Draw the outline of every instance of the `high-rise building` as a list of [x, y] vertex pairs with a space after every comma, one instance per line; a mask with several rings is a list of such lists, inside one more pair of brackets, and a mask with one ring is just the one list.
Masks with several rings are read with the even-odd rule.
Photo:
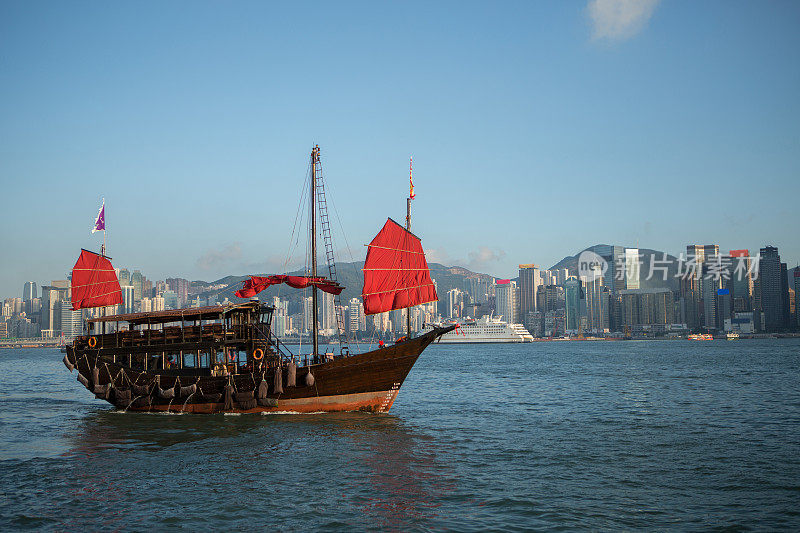
[[629, 328], [645, 325], [649, 326], [656, 325], [665, 326], [674, 323], [674, 296], [671, 290], [667, 288], [658, 288], [654, 289], [633, 289], [620, 291], [622, 306], [622, 325]]
[[518, 293], [515, 281], [505, 280], [497, 280], [495, 285], [496, 305], [496, 311], [498, 315], [502, 315], [505, 321], [509, 323], [518, 323], [517, 311], [518, 307], [517, 303]]
[[82, 334], [83, 320], [83, 315], [82, 310], [73, 311], [71, 302], [68, 300], [62, 300], [60, 303], [61, 327], [61, 331], [64, 338], [65, 342], [72, 342], [74, 338]]
[[[704, 291], [704, 276], [708, 271], [706, 265], [716, 263], [719, 258], [719, 245], [688, 245], [684, 266], [683, 278], [681, 284], [682, 295], [685, 300], [687, 325], [691, 329], [707, 327], [708, 322], [705, 317], [705, 307], [704, 296], [708, 296], [716, 301], [716, 286]], [[711, 321], [716, 327], [716, 317], [712, 317]], [[713, 303], [708, 307], [715, 308], [717, 304]], [[719, 278], [715, 284], [719, 286]]]
[[131, 275], [131, 284], [134, 289], [134, 302], [138, 303], [143, 296], [143, 289], [144, 277], [139, 270], [135, 270]]
[[580, 322], [580, 307], [582, 289], [580, 281], [576, 277], [572, 277], [564, 282], [565, 292], [565, 307], [566, 311], [565, 320], [566, 323], [565, 328], [569, 331], [578, 331]]
[[182, 278], [167, 278], [166, 283], [167, 287], [175, 292], [178, 298], [178, 303], [181, 308], [186, 306], [188, 300], [189, 288], [189, 281]]
[[174, 309], [179, 309], [178, 304], [178, 299], [177, 295], [174, 291], [170, 290], [165, 290], [162, 295], [164, 302], [165, 309], [176, 310]]
[[597, 265], [595, 275], [582, 277], [582, 281], [585, 287], [587, 326], [590, 331], [601, 332], [608, 327], [608, 297], [611, 291], [604, 291], [604, 287], [603, 283], [604, 279], [600, 265]]
[[638, 248], [625, 248], [625, 286], [627, 290], [640, 289], [640, 281], [641, 259]]
[[363, 304], [359, 298], [353, 298], [349, 301], [348, 310], [348, 325], [350, 333], [355, 333], [366, 328], [361, 325], [365, 323], [365, 318]]
[[121, 313], [133, 313], [135, 308], [134, 287], [131, 285], [122, 285], [121, 288], [123, 301], [122, 306]]
[[793, 276], [795, 295], [795, 312], [796, 326], [800, 328], [800, 267], [795, 268]]
[[619, 291], [625, 289], [625, 277], [626, 261], [625, 250], [622, 246], [602, 245], [597, 245], [590, 248], [589, 250], [595, 253], [605, 260], [607, 264], [607, 268], [604, 274], [603, 285], [610, 291], [612, 295], [617, 295]]
[[131, 285], [130, 274], [129, 270], [125, 269], [118, 269], [118, 278], [120, 285]]
[[731, 250], [729, 254], [731, 261], [729, 273], [731, 277], [728, 285], [731, 290], [734, 310], [736, 312], [746, 312], [752, 310], [752, 303], [753, 281], [751, 274], [751, 262], [749, 250], [745, 249]]
[[37, 286], [36, 282], [32, 281], [29, 281], [24, 284], [22, 297], [23, 301], [27, 302], [32, 300], [38, 297]]
[[454, 288], [447, 292], [447, 308], [448, 318], [456, 318], [461, 317], [462, 313], [462, 302], [463, 304], [462, 292], [459, 290]]
[[320, 329], [325, 330], [331, 330], [336, 331], [338, 327], [335, 305], [335, 300], [334, 295], [323, 291], [318, 291], [318, 302], [320, 307], [319, 311]]
[[312, 297], [308, 296], [303, 298], [303, 315], [302, 332], [310, 332], [312, 328], [313, 318], [312, 316], [313, 312], [313, 306]]
[[760, 289], [761, 311], [763, 315], [764, 328], [769, 332], [779, 331], [787, 327], [784, 318], [784, 303], [788, 296], [784, 296], [783, 291], [787, 286], [786, 282], [782, 281], [781, 259], [777, 247], [767, 246], [760, 249], [760, 259], [758, 273]]
[[520, 317], [524, 318], [529, 312], [533, 312], [537, 310], [537, 298], [538, 288], [542, 283], [539, 267], [534, 264], [519, 264], [519, 309]]

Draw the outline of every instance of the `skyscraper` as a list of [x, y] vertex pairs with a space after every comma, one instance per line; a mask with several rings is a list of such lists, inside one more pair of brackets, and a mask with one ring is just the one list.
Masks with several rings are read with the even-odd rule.
[[730, 273], [731, 277], [729, 287], [732, 293], [734, 311], [739, 312], [744, 312], [752, 310], [752, 303], [753, 281], [751, 275], [751, 260], [749, 256], [749, 250], [745, 249], [731, 250], [729, 254], [731, 258]]
[[121, 285], [123, 303], [121, 313], [134, 313], [134, 287], [131, 285]]
[[[603, 285], [604, 277], [601, 271], [601, 267], [597, 264], [595, 276], [588, 276], [581, 279], [585, 287], [586, 306], [587, 314], [587, 326], [589, 330], [600, 332], [604, 330], [608, 326], [607, 319], [608, 314], [607, 301], [608, 297], [604, 298], [604, 287]], [[611, 293], [606, 291], [607, 295]]]
[[566, 320], [566, 330], [573, 331], [577, 331], [579, 328], [580, 315], [581, 285], [580, 281], [575, 277], [571, 277], [564, 282], [565, 290]]
[[504, 320], [509, 323], [518, 323], [517, 308], [517, 296], [518, 293], [515, 281], [503, 280], [497, 280], [495, 287], [496, 303], [496, 310], [498, 315], [502, 315]]
[[625, 248], [625, 286], [627, 290], [640, 289], [640, 278], [641, 260], [638, 248]]
[[138, 302], [142, 299], [143, 295], [143, 286], [144, 278], [142, 274], [139, 270], [135, 270], [131, 276], [131, 284], [134, 289], [134, 302]]
[[178, 298], [178, 303], [180, 307], [185, 307], [188, 300], [189, 281], [182, 278], [167, 278], [166, 283], [169, 289], [174, 291]]
[[[704, 276], [708, 271], [705, 265], [716, 262], [719, 258], [719, 245], [688, 245], [686, 255], [684, 267], [684, 274], [681, 284], [682, 295], [685, 300], [687, 325], [691, 329], [706, 327], [705, 308], [704, 296], [707, 295], [713, 299], [714, 303], [710, 304], [710, 308], [716, 309], [716, 288], [704, 290]], [[716, 317], [712, 317], [712, 323], [716, 325]]]
[[30, 301], [38, 297], [37, 290], [37, 284], [33, 281], [29, 281], [24, 284], [22, 299], [26, 302]]
[[793, 280], [794, 284], [795, 296], [795, 317], [797, 322], [795, 325], [800, 328], [800, 267], [794, 269]]
[[534, 331], [534, 313], [538, 310], [537, 299], [538, 290], [542, 283], [539, 267], [534, 264], [519, 264], [519, 284], [518, 291], [515, 286], [515, 292], [518, 292], [518, 301], [517, 306], [514, 311], [515, 318], [514, 322], [521, 322], [530, 331]]
[[777, 247], [767, 246], [760, 250], [759, 278], [760, 284], [761, 310], [763, 314], [763, 321], [765, 329], [770, 332], [778, 331], [786, 327], [784, 320], [784, 300], [783, 289], [788, 285], [781, 280], [781, 259]]
[[462, 301], [461, 296], [462, 292], [455, 288], [447, 291], [447, 312], [449, 318], [457, 318], [461, 316], [461, 307]]

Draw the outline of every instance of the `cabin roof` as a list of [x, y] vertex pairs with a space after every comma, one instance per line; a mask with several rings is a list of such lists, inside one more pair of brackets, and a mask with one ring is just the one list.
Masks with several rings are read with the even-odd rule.
[[259, 302], [254, 301], [239, 304], [219, 305], [194, 308], [122, 314], [91, 318], [87, 321], [91, 323], [112, 322], [127, 322], [133, 324], [149, 323], [154, 324], [172, 322], [180, 320], [218, 319], [223, 315], [238, 310], [256, 310], [263, 305]]

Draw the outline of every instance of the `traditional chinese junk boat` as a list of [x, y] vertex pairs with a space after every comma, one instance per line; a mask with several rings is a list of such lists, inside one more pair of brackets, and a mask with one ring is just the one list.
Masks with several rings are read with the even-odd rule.
[[[350, 411], [384, 412], [390, 409], [405, 378], [424, 349], [455, 326], [437, 327], [413, 338], [410, 334], [393, 345], [352, 355], [342, 341], [339, 355], [320, 354], [318, 336], [318, 290], [338, 296], [344, 288], [337, 283], [318, 147], [311, 152], [310, 175], [310, 271], [308, 276], [250, 276], [236, 296], [251, 299], [243, 303], [151, 312], [95, 316], [87, 320], [87, 332], [66, 347], [65, 366], [78, 372], [77, 380], [98, 397], [122, 409], [134, 411], [208, 413], [309, 412]], [[410, 232], [410, 207], [413, 194], [412, 181], [406, 228], [389, 219], [368, 247], [364, 270], [363, 302], [366, 315], [406, 308], [438, 299], [419, 238]], [[310, 287], [312, 295], [312, 353], [295, 356], [270, 330], [273, 308], [252, 297], [277, 282], [301, 289]], [[100, 255], [83, 249], [72, 271], [72, 308], [103, 308], [123, 302], [118, 278], [103, 245]], [[319, 276], [316, 259], [318, 219], [328, 261], [328, 277]], [[96, 224], [104, 231], [104, 207]]]

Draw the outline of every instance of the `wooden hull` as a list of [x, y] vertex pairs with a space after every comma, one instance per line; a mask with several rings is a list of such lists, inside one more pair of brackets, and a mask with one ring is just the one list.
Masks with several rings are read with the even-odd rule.
[[[205, 376], [154, 371], [141, 371], [113, 361], [111, 355], [100, 349], [86, 349], [78, 351], [68, 346], [65, 361], [76, 368], [88, 389], [119, 408], [132, 411], [187, 413], [245, 413], [278, 412], [300, 413], [350, 411], [384, 412], [390, 409], [403, 382], [421, 353], [429, 344], [453, 328], [438, 328], [423, 335], [394, 345], [364, 353], [340, 358], [324, 363], [296, 368], [296, 386], [287, 386], [286, 369], [272, 369], [264, 373], [243, 373], [222, 377]], [[275, 393], [275, 374], [278, 370], [282, 372], [283, 392]], [[269, 390], [265, 398], [258, 399], [258, 391], [262, 380], [266, 380]], [[306, 385], [306, 376], [310, 371], [315, 381], [311, 386]], [[164, 391], [175, 393], [173, 398], [165, 397]]]

